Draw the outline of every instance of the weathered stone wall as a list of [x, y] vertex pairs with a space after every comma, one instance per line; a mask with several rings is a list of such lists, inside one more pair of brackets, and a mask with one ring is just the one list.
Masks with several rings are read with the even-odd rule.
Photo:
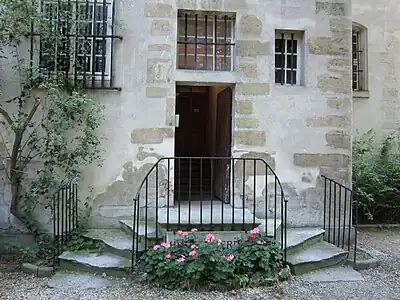
[[394, 0], [352, 0], [352, 9], [353, 21], [365, 26], [367, 30], [368, 58], [368, 79], [369, 91], [365, 94], [363, 98], [354, 98], [354, 134], [356, 135], [364, 133], [372, 128], [376, 131], [378, 137], [382, 137], [391, 132], [399, 129], [400, 123], [400, 106], [399, 89], [400, 71], [399, 62], [400, 58], [398, 54], [400, 47], [400, 21], [398, 17], [398, 1]]
[[[289, 0], [285, 1], [265, 0], [166, 0], [161, 3], [157, 0], [135, 1], [116, 1], [117, 34], [124, 36], [122, 41], [116, 41], [114, 49], [115, 83], [122, 91], [93, 91], [90, 95], [106, 106], [106, 119], [101, 130], [107, 136], [104, 168], [94, 168], [86, 170], [86, 181], [81, 186], [81, 196], [90, 196], [93, 209], [92, 226], [101, 227], [117, 226], [118, 219], [130, 217], [132, 213], [132, 200], [139, 184], [149, 169], [161, 156], [174, 156], [175, 83], [213, 83], [234, 86], [233, 155], [237, 157], [244, 156], [256, 156], [265, 158], [275, 170], [282, 182], [289, 200], [289, 224], [297, 226], [322, 224], [322, 201], [318, 177], [322, 172], [350, 183], [351, 166], [350, 147], [352, 124], [351, 85], [351, 34], [350, 0]], [[236, 12], [236, 70], [232, 72], [213, 72], [182, 70], [176, 70], [177, 9], [197, 9]], [[276, 29], [304, 30], [302, 86], [281, 86], [274, 83], [274, 37]]]

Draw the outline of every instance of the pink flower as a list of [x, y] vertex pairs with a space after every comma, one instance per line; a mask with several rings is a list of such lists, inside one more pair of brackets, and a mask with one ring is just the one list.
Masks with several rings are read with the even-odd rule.
[[256, 234], [259, 234], [260, 233], [260, 229], [257, 227], [255, 228], [254, 228], [249, 232], [254, 235]]
[[198, 230], [196, 228], [192, 228], [191, 231], [193, 233], [197, 232]]
[[214, 242], [216, 239], [215, 235], [210, 233], [208, 234], [207, 235], [205, 239], [205, 242]]
[[159, 250], [161, 246], [159, 245], [154, 245], [153, 248], [154, 252], [155, 251]]
[[191, 248], [193, 250], [197, 248], [197, 246], [196, 245], [192, 245]]
[[230, 262], [234, 259], [234, 255], [230, 254], [227, 256], [226, 255], [226, 259], [229, 263]]
[[181, 257], [176, 260], [176, 261], [180, 263], [184, 263], [185, 262], [185, 258], [186, 257], [182, 256]]
[[256, 244], [263, 245], [266, 243], [264, 241], [260, 240], [256, 242], [258, 243]]
[[161, 243], [161, 246], [165, 248], [169, 248], [170, 247], [170, 243], [168, 242], [165, 242]]
[[190, 257], [192, 257], [196, 256], [197, 253], [196, 250], [192, 250], [189, 254]]
[[177, 234], [184, 237], [189, 235], [187, 234], [189, 233], [180, 230], [176, 232], [178, 233]]
[[173, 256], [169, 253], [165, 255], [165, 259], [169, 259]]

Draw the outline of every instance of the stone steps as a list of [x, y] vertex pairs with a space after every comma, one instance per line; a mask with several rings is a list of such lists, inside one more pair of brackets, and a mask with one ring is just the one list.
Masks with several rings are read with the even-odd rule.
[[101, 254], [92, 252], [84, 251], [70, 252], [72, 251], [65, 251], [59, 256], [60, 262], [60, 268], [67, 270], [76, 270], [87, 271], [96, 273], [101, 274], [105, 273], [109, 276], [120, 277], [124, 277], [130, 275], [131, 265], [131, 260], [121, 256], [116, 255], [111, 253], [105, 252]]
[[[94, 240], [102, 242], [105, 247], [105, 252], [101, 254], [86, 251], [74, 252], [66, 251], [60, 255], [60, 264], [62, 268], [69, 270], [77, 270], [88, 271], [101, 274], [105, 273], [110, 276], [128, 276], [131, 267], [132, 247], [132, 237], [133, 231], [132, 220], [120, 220], [121, 229], [91, 229], [86, 232], [85, 236]], [[287, 262], [291, 269], [293, 274], [298, 275], [320, 270], [329, 267], [340, 265], [347, 257], [347, 252], [333, 245], [323, 241], [324, 230], [316, 228], [287, 228]], [[140, 220], [138, 229], [139, 239], [139, 251], [143, 251], [156, 242], [156, 224], [149, 223], [147, 230], [147, 240], [145, 239], [146, 231], [146, 227], [144, 222]], [[159, 241], [167, 238], [171, 233], [171, 231], [166, 231], [161, 223], [158, 227], [159, 233], [158, 237]], [[274, 227], [274, 220], [267, 220], [269, 229]], [[276, 225], [280, 228], [281, 223], [279, 219]], [[276, 240], [280, 240], [279, 232]]]
[[303, 249], [300, 248], [298, 252], [296, 251], [291, 254], [287, 256], [287, 262], [291, 269], [294, 275], [299, 275], [316, 270], [340, 264], [341, 263], [346, 260], [348, 253], [342, 249], [335, 246], [329, 243], [322, 241], [306, 247]]
[[[118, 229], [89, 229], [84, 235], [85, 237], [101, 242], [104, 246], [106, 252], [110, 253], [127, 258], [127, 259], [131, 259], [132, 241], [132, 236], [122, 230]], [[140, 250], [144, 250], [144, 247], [141, 247]]]

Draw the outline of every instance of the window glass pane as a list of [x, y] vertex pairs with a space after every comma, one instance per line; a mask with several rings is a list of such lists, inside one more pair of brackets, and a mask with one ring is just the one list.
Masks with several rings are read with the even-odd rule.
[[280, 70], [276, 69], [275, 72], [275, 83], [282, 83], [283, 81], [283, 77], [282, 79], [284, 72], [283, 74], [282, 70]]
[[78, 56], [76, 60], [76, 64], [75, 67], [81, 72], [90, 72], [91, 70], [91, 60], [89, 56]]
[[275, 42], [275, 51], [276, 53], [280, 53], [284, 52], [284, 40], [278, 39], [276, 39]]
[[225, 23], [224, 19], [218, 19], [217, 24], [217, 37], [219, 37], [223, 40], [225, 37], [230, 38], [232, 34], [232, 24], [229, 19], [228, 17], [226, 23]]
[[99, 72], [104, 73], [105, 71], [105, 67], [106, 57], [96, 57], [95, 60], [95, 72]]
[[286, 83], [291, 84], [296, 84], [296, 76], [297, 72], [295, 70], [291, 71], [292, 70], [287, 70], [286, 73]]
[[96, 40], [95, 43], [95, 50], [94, 50], [96, 55], [103, 55], [103, 50], [104, 52], [104, 56], [106, 53], [106, 40], [102, 41], [104, 40]]
[[284, 59], [285, 57], [280, 54], [275, 54], [275, 68], [283, 68], [284, 66]]
[[95, 19], [96, 21], [100, 21], [107, 20], [107, 14], [108, 8], [106, 5], [105, 7], [102, 5], [97, 4], [96, 7], [94, 14], [95, 12]]
[[225, 60], [225, 57], [217, 57], [216, 62], [216, 70], [219, 71], [231, 71], [231, 57], [229, 56], [227, 56]]
[[94, 35], [98, 36], [107, 35], [107, 24], [102, 22], [96, 22], [94, 26], [95, 29], [94, 34]]
[[290, 68], [297, 69], [297, 55], [287, 55], [286, 60], [286, 64], [287, 68]]
[[287, 40], [287, 53], [292, 53], [292, 47], [293, 49], [293, 53], [297, 53], [297, 40]]
[[230, 46], [218, 45], [216, 46], [215, 47], [215, 48], [217, 56], [230, 56], [231, 54], [231, 48]]

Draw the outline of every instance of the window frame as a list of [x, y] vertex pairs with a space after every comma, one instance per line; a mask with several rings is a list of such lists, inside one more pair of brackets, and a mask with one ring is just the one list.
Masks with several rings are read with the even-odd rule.
[[[368, 53], [367, 28], [360, 24], [353, 22], [352, 27], [352, 75], [352, 88], [354, 97], [363, 98], [369, 98], [368, 66]], [[357, 87], [358, 88], [354, 89], [354, 69], [353, 69], [356, 64], [357, 66]], [[354, 47], [353, 39], [355, 35], [358, 49], [355, 51], [361, 51], [357, 53], [358, 57], [354, 58]], [[363, 72], [358, 72], [359, 69]]]
[[[182, 70], [221, 72], [233, 72], [235, 69], [234, 62], [235, 64], [235, 35], [236, 15], [228, 12], [205, 12], [198, 10], [178, 10], [177, 19], [177, 52], [176, 50], [177, 61], [176, 65], [177, 69]], [[206, 53], [202, 55], [197, 54], [197, 48], [198, 46], [197, 39], [211, 40], [211, 39], [208, 35], [208, 31], [204, 34], [208, 36], [198, 36], [199, 35], [191, 36], [188, 35], [180, 36], [180, 22], [181, 20], [185, 21], [185, 14], [188, 15], [187, 20], [195, 23], [196, 15], [201, 17], [198, 21], [204, 22], [203, 29], [205, 29], [205, 16], [209, 17], [211, 18], [207, 18], [207, 25], [210, 21], [212, 24], [212, 41], [213, 42], [199, 45], [205, 45]], [[184, 66], [180, 66], [179, 60], [182, 56], [209, 57], [213, 61], [211, 70], [208, 68], [209, 64], [208, 62], [203, 68], [198, 67], [199, 62], [197, 62], [195, 68], [189, 68]], [[218, 27], [215, 22], [215, 16], [226, 18], [226, 26], [230, 25], [230, 37], [223, 35], [225, 36], [220, 37], [216, 35], [216, 30]], [[217, 57], [227, 57], [227, 61], [230, 61], [230, 67], [217, 69]], [[188, 53], [188, 51], [180, 52], [178, 47], [181, 45], [190, 45], [195, 47], [195, 53]], [[217, 46], [224, 46], [224, 52], [221, 56], [217, 54]], [[188, 38], [196, 39], [192, 44], [184, 40]], [[217, 21], [217, 25], [225, 26], [225, 21]], [[207, 48], [212, 45], [212, 53], [207, 52]], [[230, 49], [230, 57], [226, 55]], [[219, 45], [218, 43], [219, 39], [223, 41]], [[195, 28], [198, 28], [195, 24]]]
[[[276, 85], [287, 86], [302, 86], [303, 54], [303, 31], [292, 30], [278, 29], [275, 30], [274, 49], [274, 80]], [[287, 67], [287, 56], [292, 54], [291, 52], [287, 52], [288, 46], [287, 47], [288, 41], [292, 40], [293, 35], [293, 41], [297, 41], [296, 49], [296, 53], [293, 52], [293, 55], [297, 57], [296, 68]], [[287, 71], [296, 71], [296, 83], [287, 83]], [[285, 44], [284, 52], [276, 52], [276, 44], [277, 40], [282, 40], [282, 36]], [[277, 61], [276, 56], [279, 55], [286, 57], [283, 66], [284, 67], [277, 67]], [[276, 75], [276, 71], [283, 71], [284, 77], [284, 82], [277, 81]]]
[[[58, 5], [60, 3], [70, 4], [72, 7], [72, 18], [74, 23], [70, 29], [71, 33], [68, 38], [68, 42], [71, 48], [69, 56], [69, 67], [68, 71], [61, 70], [45, 71], [45, 73], [51, 76], [60, 73], [67, 73], [68, 77], [72, 77], [76, 80], [84, 80], [93, 76], [95, 81], [101, 81], [99, 80], [110, 81], [111, 79], [112, 69], [112, 49], [113, 37], [113, 22], [114, 0], [87, 0], [69, 1], [63, 0], [59, 1], [55, 0], [41, 0], [38, 9], [40, 14], [43, 15], [42, 6], [51, 3]], [[91, 34], [84, 35], [77, 33], [76, 24], [76, 19], [77, 3], [79, 7], [81, 6], [92, 6], [91, 12], [88, 13], [92, 15], [91, 26]], [[77, 52], [77, 40], [81, 40], [90, 41], [90, 54], [86, 54], [85, 56], [89, 57], [90, 68], [89, 71], [84, 72], [80, 71], [76, 72], [75, 61], [80, 56]], [[93, 67], [95, 67], [95, 61], [92, 60], [98, 57], [103, 57], [103, 54], [93, 54], [96, 39], [106, 43], [104, 58], [106, 61], [104, 72], [93, 72]], [[95, 8], [98, 4], [101, 8], [105, 3], [107, 6], [107, 16], [104, 23], [106, 26], [106, 34], [95, 34], [96, 19]], [[39, 51], [36, 59], [37, 65], [41, 67], [42, 45], [39, 37], [38, 51]], [[51, 20], [57, 21], [56, 18]], [[54, 55], [58, 55], [56, 52]]]

